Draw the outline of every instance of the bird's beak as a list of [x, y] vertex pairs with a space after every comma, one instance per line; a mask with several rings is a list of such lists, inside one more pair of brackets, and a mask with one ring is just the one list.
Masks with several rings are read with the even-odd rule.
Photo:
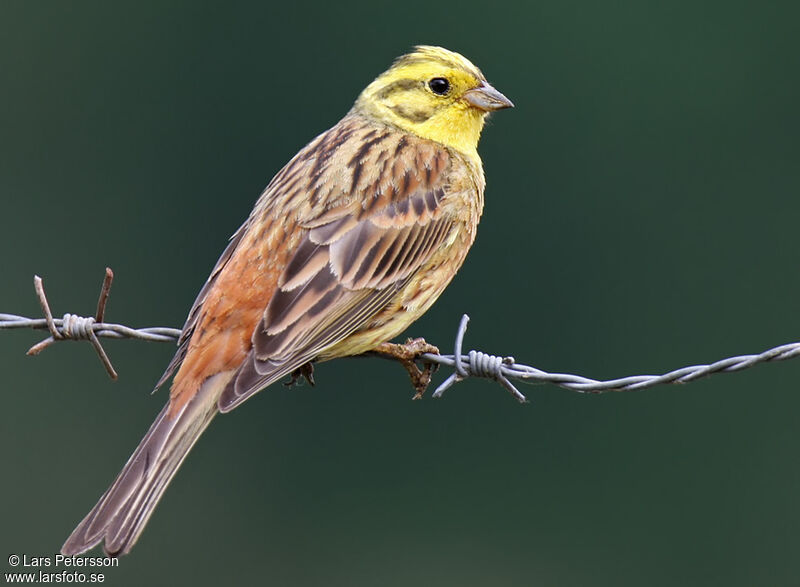
[[514, 104], [506, 97], [487, 82], [482, 82], [481, 85], [465, 92], [464, 97], [471, 105], [486, 112], [490, 112], [507, 108], [513, 108]]

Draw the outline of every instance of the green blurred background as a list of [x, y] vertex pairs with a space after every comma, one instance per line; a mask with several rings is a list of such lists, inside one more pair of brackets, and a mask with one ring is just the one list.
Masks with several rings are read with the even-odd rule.
[[[474, 249], [454, 283], [409, 333], [449, 347], [462, 312], [473, 317], [466, 344], [547, 369], [604, 378], [655, 372], [763, 349], [800, 338], [798, 221], [800, 217], [800, 11], [796, 2], [537, 2], [532, 4], [410, 1], [400, 3], [340, 2], [310, 4], [6, 2], [0, 10], [0, 249], [2, 256], [0, 311], [38, 316], [31, 276], [42, 274], [55, 313], [92, 313], [104, 266], [117, 272], [107, 319], [136, 326], [179, 325], [220, 252], [270, 178], [303, 144], [343, 116], [362, 87], [414, 43], [439, 44], [466, 54], [518, 107], [492, 117], [481, 145], [488, 183], [485, 214]], [[800, 585], [799, 360], [676, 387], [588, 397], [549, 386], [525, 386], [532, 403], [521, 407], [494, 383], [465, 381], [440, 400], [415, 401], [400, 367], [376, 360], [345, 360], [318, 367], [316, 388], [276, 386], [213, 425], [186, 462], [132, 554], [107, 573], [111, 585], [267, 584], [280, 585]], [[0, 332], [2, 503], [0, 554], [7, 554], [52, 555], [120, 469], [167, 396], [148, 394], [173, 352], [172, 346], [113, 340], [106, 347], [122, 377], [112, 384], [87, 344], [61, 344], [32, 359], [23, 355], [40, 333]]]

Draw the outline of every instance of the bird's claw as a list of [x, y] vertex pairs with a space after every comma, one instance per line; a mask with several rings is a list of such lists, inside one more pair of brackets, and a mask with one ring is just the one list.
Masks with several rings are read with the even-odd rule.
[[405, 344], [383, 343], [376, 348], [374, 352], [380, 356], [398, 361], [407, 371], [416, 392], [412, 399], [421, 399], [431, 381], [432, 374], [438, 369], [438, 364], [422, 361], [422, 369], [417, 365], [417, 361], [421, 355], [428, 353], [439, 354], [438, 348], [428, 343], [422, 338], [408, 338]]

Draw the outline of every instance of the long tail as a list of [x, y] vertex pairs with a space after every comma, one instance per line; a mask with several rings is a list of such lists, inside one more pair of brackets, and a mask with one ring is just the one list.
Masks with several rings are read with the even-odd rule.
[[169, 415], [169, 402], [158, 416], [122, 470], [94, 507], [80, 523], [62, 546], [61, 552], [65, 555], [76, 555], [93, 547], [105, 538], [104, 551], [111, 556], [125, 554], [130, 550], [140, 535], [169, 483], [193, 445], [217, 413], [217, 399], [230, 377], [228, 373], [221, 373], [208, 379], [189, 402], [176, 415]]

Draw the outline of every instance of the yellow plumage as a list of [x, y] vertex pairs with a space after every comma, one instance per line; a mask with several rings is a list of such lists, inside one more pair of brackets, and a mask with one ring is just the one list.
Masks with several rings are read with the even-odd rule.
[[[397, 126], [420, 137], [432, 140], [457, 150], [480, 164], [477, 147], [487, 113], [462, 100], [463, 94], [486, 80], [481, 71], [462, 55], [439, 47], [417, 46], [415, 52], [398, 59], [392, 67], [372, 82], [359, 96], [355, 107], [368, 115]], [[448, 96], [439, 96], [425, 89], [424, 82], [436, 78], [447, 79], [452, 87]], [[416, 87], [402, 87], [388, 95], [380, 94], [383, 90], [402, 80], [414, 80], [419, 82]], [[419, 115], [429, 115], [423, 122], [399, 116], [394, 109], [399, 106]]]

